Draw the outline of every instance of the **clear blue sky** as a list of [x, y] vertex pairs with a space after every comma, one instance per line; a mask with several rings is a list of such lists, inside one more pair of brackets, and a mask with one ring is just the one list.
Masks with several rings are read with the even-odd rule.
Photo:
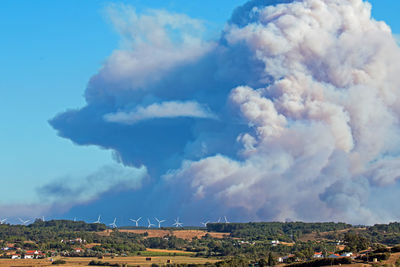
[[[103, 62], [118, 45], [118, 37], [105, 17], [104, 8], [114, 2], [131, 4], [140, 12], [148, 8], [164, 9], [207, 21], [210, 28], [214, 31], [221, 29], [235, 7], [245, 2], [244, 0], [136, 0], [129, 1], [77, 0], [60, 0], [56, 1], [42, 0], [3, 0], [0, 4], [0, 108], [0, 180], [2, 185], [0, 189], [0, 204], [22, 203], [35, 197], [35, 187], [66, 176], [84, 176], [104, 165], [114, 162], [110, 152], [94, 147], [84, 147], [75, 145], [65, 139], [58, 137], [53, 129], [48, 125], [48, 120], [58, 113], [69, 108], [76, 108], [84, 105], [83, 93], [90, 77], [97, 72]], [[400, 33], [400, 0], [372, 0], [374, 17], [380, 20], [385, 20], [392, 28], [394, 33]]]

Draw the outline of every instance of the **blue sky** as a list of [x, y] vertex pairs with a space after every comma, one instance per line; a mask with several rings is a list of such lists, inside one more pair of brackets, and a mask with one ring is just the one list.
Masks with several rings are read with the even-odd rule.
[[184, 13], [207, 22], [215, 33], [221, 29], [235, 7], [245, 1], [203, 1], [167, 1], [163, 0], [139, 1], [69, 1], [10, 1], [1, 2], [0, 17], [0, 33], [3, 37], [0, 43], [0, 61], [4, 63], [0, 68], [0, 102], [2, 109], [0, 116], [1, 125], [0, 132], [0, 179], [8, 185], [0, 188], [1, 203], [24, 203], [28, 199], [36, 198], [35, 187], [66, 176], [84, 176], [94, 171], [104, 164], [109, 164], [113, 162], [110, 152], [93, 146], [76, 146], [68, 140], [59, 137], [47, 121], [62, 110], [84, 106], [85, 101], [83, 95], [87, 82], [99, 69], [104, 61], [119, 44], [119, 37], [107, 19], [105, 10], [111, 3], [124, 3], [134, 6], [138, 12], [148, 9], [166, 9], [173, 12]]
[[[68, 109], [85, 106], [84, 91], [89, 80], [100, 68], [112, 51], [118, 47], [120, 40], [118, 35], [105, 14], [105, 10], [111, 3], [123, 3], [134, 6], [139, 14], [147, 9], [163, 9], [173, 12], [186, 14], [191, 17], [205, 21], [211, 37], [216, 36], [231, 14], [234, 8], [246, 2], [242, 0], [168, 0], [94, 1], [70, 0], [55, 1], [41, 0], [35, 1], [25, 0], [16, 1], [7, 0], [0, 2], [0, 63], [0, 109], [0, 180], [2, 185], [0, 189], [0, 204], [20, 204], [33, 201], [38, 201], [35, 189], [50, 182], [67, 177], [85, 177], [105, 165], [115, 163], [111, 151], [92, 146], [79, 146], [66, 139], [59, 137], [47, 121], [57, 114]], [[372, 0], [373, 15], [376, 19], [385, 21], [391, 26], [394, 33], [400, 33], [400, 19], [398, 15], [400, 8], [400, 0]]]

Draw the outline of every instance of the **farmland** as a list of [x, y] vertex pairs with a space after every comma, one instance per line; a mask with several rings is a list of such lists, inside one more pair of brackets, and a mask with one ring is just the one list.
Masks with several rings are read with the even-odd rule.
[[[219, 260], [213, 259], [201, 258], [197, 258], [185, 256], [173, 256], [175, 257], [163, 256], [151, 257], [151, 261], [145, 259], [149, 257], [134, 256], [134, 257], [123, 257], [116, 258], [106, 257], [100, 260], [96, 258], [92, 257], [76, 257], [72, 258], [68, 257], [60, 257], [54, 258], [54, 260], [59, 259], [65, 260], [67, 263], [60, 266], [88, 266], [89, 262], [93, 261], [97, 261], [106, 262], [113, 264], [123, 264], [135, 266], [151, 266], [152, 264], [156, 264], [161, 265], [166, 264], [169, 259], [171, 264], [197, 264], [214, 263]], [[49, 259], [38, 259], [40, 260], [26, 259], [15, 260], [7, 259], [0, 259], [0, 266], [54, 266]]]
[[[213, 232], [209, 232], [205, 230], [173, 230], [151, 229], [135, 229], [131, 230], [121, 229], [118, 231], [124, 233], [142, 234], [146, 234], [145, 238], [151, 238], [156, 237], [160, 238], [168, 236], [174, 236], [178, 238], [191, 241], [194, 237], [199, 239], [207, 235], [207, 234], [213, 238], [221, 239], [230, 235], [229, 233]], [[109, 229], [99, 233], [101, 235], [109, 236], [113, 231]]]
[[209, 223], [206, 229], [164, 228], [108, 229], [104, 224], [90, 224], [62, 220], [46, 221], [38, 220], [29, 225], [0, 225], [0, 266], [49, 266], [52, 260], [65, 260], [66, 266], [102, 265], [125, 266], [162, 266], [168, 263], [185, 266], [246, 266], [250, 263], [257, 263], [261, 266], [282, 265], [293, 267], [357, 264], [359, 265], [384, 264], [400, 266], [400, 223], [395, 223], [365, 227], [361, 227], [340, 223], [305, 223], [299, 222], [281, 223], [277, 222], [259, 223]]

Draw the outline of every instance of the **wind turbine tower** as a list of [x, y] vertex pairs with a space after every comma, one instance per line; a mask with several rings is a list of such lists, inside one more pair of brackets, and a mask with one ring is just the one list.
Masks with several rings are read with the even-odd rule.
[[207, 227], [207, 224], [211, 221], [206, 221], [208, 222], [201, 222], [201, 224], [205, 227]]
[[95, 223], [100, 224], [101, 223], [100, 219], [101, 221], [101, 215], [99, 215], [97, 220], [94, 222], [92, 223]]
[[143, 218], [141, 217], [135, 220], [133, 219], [128, 219], [135, 223], [136, 227], [138, 227], [138, 222]]
[[152, 228], [150, 227], [155, 226], [153, 223], [152, 225], [149, 218], [148, 220], [148, 228]]
[[160, 220], [157, 218], [155, 218], [158, 223], [158, 228], [161, 228], [161, 223], [165, 222], [165, 220]]
[[116, 217], [113, 222], [114, 223], [108, 224], [113, 227], [111, 228], [117, 228], [116, 221]]
[[25, 221], [20, 218], [18, 218], [20, 222], [24, 225], [26, 225], [32, 220], [27, 220]]
[[183, 227], [183, 223], [179, 222], [179, 217], [175, 220], [175, 224], [174, 222], [173, 226], [178, 227]]
[[226, 216], [224, 216], [225, 223], [229, 223], [229, 221], [228, 221]]

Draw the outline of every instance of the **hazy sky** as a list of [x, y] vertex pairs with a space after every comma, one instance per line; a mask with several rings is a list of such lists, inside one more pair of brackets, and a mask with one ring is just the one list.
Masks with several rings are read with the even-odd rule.
[[[153, 0], [111, 1], [95, 0], [91, 1], [73, 0], [52, 1], [44, 0], [33, 1], [27, 0], [5, 0], [0, 3], [0, 63], [0, 104], [1, 108], [0, 125], [0, 206], [10, 207], [45, 201], [38, 194], [37, 189], [60, 180], [70, 179], [77, 181], [83, 180], [105, 166], [116, 164], [115, 158], [110, 151], [94, 146], [79, 146], [67, 139], [59, 137], [48, 121], [58, 114], [68, 109], [79, 108], [85, 106], [84, 92], [91, 77], [98, 72], [105, 61], [121, 44], [121, 39], [108, 17], [106, 10], [113, 4], [123, 3], [134, 7], [139, 14], [148, 9], [162, 9], [174, 13], [181, 13], [203, 21], [206, 28], [206, 39], [217, 39], [226, 22], [230, 17], [234, 8], [246, 2], [245, 0]], [[379, 20], [384, 20], [392, 29], [393, 33], [400, 33], [400, 19], [398, 15], [400, 8], [400, 2], [396, 0], [371, 0], [373, 17]], [[85, 211], [79, 210], [68, 213], [64, 211], [70, 218], [74, 216], [84, 216]], [[32, 216], [28, 213], [20, 215], [27, 217]], [[63, 217], [62, 213], [53, 216]]]

